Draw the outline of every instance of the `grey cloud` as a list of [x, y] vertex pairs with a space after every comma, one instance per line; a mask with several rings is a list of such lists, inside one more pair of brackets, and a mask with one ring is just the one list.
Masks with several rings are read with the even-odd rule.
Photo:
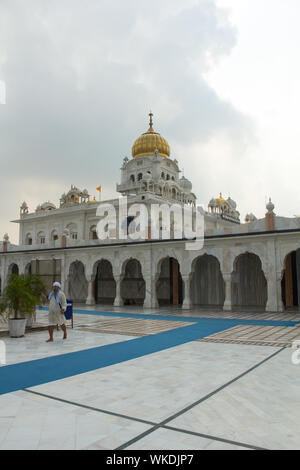
[[[11, 178], [12, 192], [17, 190], [14, 181], [23, 179], [22, 195], [26, 189], [26, 184], [34, 176], [39, 182], [50, 181], [87, 186], [97, 184], [105, 180], [112, 184], [119, 179], [119, 169], [122, 157], [130, 154], [132, 144], [136, 137], [147, 129], [149, 107], [153, 109], [156, 129], [171, 142], [187, 145], [204, 142], [220, 132], [226, 132], [233, 142], [251, 143], [253, 139], [252, 122], [227, 103], [222, 102], [205, 81], [202, 74], [208, 70], [207, 53], [215, 63], [231, 51], [236, 42], [236, 32], [223, 12], [217, 9], [213, 0], [190, 0], [184, 3], [177, 0], [152, 1], [136, 0], [107, 0], [83, 2], [78, 0], [27, 1], [5, 0], [0, 3], [0, 78], [7, 82], [7, 105], [0, 107], [0, 130], [2, 178]], [[41, 200], [47, 199], [48, 195], [42, 194]], [[18, 209], [11, 206], [12, 215]]]

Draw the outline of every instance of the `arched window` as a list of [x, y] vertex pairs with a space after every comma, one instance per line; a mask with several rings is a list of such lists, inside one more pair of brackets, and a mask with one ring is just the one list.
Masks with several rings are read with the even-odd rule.
[[130, 176], [130, 181], [133, 182], [135, 182], [135, 176], [133, 175]]
[[27, 233], [29, 234], [26, 234], [25, 241], [25, 245], [32, 245], [32, 237], [31, 233]]
[[51, 234], [51, 240], [53, 241], [58, 240], [58, 232], [55, 230], [53, 230]]
[[40, 244], [45, 244], [46, 240], [46, 237], [44, 232], [42, 231], [40, 231], [37, 235], [37, 243]]
[[139, 173], [137, 178], [139, 182], [141, 180], [142, 180], [143, 175], [141, 174], [143, 173]]
[[163, 171], [161, 174], [161, 178], [164, 179], [165, 179], [165, 175]]
[[170, 180], [170, 175], [168, 173], [166, 179], [169, 180]]
[[74, 223], [69, 223], [71, 224], [67, 225], [67, 229], [69, 230], [70, 235], [70, 239], [77, 240], [78, 238], [78, 232], [77, 225]]
[[90, 227], [89, 235], [89, 239], [96, 240], [98, 239], [96, 227], [96, 225], [94, 225]]

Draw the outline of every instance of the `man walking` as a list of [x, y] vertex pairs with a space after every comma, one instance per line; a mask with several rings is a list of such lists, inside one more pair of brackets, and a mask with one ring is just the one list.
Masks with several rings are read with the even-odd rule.
[[49, 319], [48, 328], [50, 338], [46, 342], [53, 342], [53, 333], [55, 325], [60, 325], [64, 333], [63, 339], [67, 339], [67, 331], [66, 329], [64, 313], [67, 307], [65, 294], [62, 292], [60, 282], [53, 282], [53, 289], [50, 293], [48, 298], [50, 302], [49, 305], [49, 310], [48, 321]]

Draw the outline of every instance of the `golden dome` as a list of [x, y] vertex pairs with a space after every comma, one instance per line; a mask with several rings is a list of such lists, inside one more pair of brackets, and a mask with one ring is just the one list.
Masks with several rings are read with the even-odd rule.
[[132, 147], [132, 157], [134, 158], [147, 155], [153, 155], [156, 149], [158, 150], [160, 156], [168, 158], [170, 157], [170, 148], [168, 142], [161, 136], [153, 130], [152, 124], [152, 117], [153, 115], [151, 111], [149, 114], [150, 118], [149, 128], [147, 132], [141, 135], [134, 143]]
[[229, 204], [227, 200], [226, 200], [222, 197], [222, 193], [221, 192], [219, 198], [217, 198], [215, 199], [218, 205], [221, 205], [225, 203], [225, 204], [229, 206]]
[[97, 203], [98, 202], [95, 197], [95, 195], [93, 200], [89, 200], [88, 203], [90, 204]]

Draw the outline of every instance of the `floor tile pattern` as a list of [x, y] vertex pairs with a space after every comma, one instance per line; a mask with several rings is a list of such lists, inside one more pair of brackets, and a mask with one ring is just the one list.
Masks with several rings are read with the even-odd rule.
[[[195, 340], [127, 361], [32, 387], [28, 390], [20, 390], [0, 395], [0, 449], [124, 449], [128, 451], [142, 449], [173, 450], [205, 449], [209, 450], [274, 449], [300, 449], [300, 397], [300, 364], [296, 365], [291, 359], [294, 350], [289, 347], [293, 341], [300, 338], [300, 326], [259, 325], [231, 323], [231, 327], [200, 340]], [[183, 312], [179, 309], [140, 309], [136, 307], [103, 308], [103, 312], [115, 312], [116, 317], [88, 314], [89, 310], [96, 310], [93, 306], [74, 316], [75, 329], [68, 328], [68, 341], [62, 341], [62, 331], [54, 331], [55, 340], [53, 344], [46, 343], [47, 331], [27, 332], [24, 338], [16, 339], [0, 337], [5, 341], [8, 365], [65, 354], [95, 348], [105, 351], [108, 345], [117, 345], [130, 340], [146, 341], [135, 337], [174, 333], [183, 328], [194, 328], [190, 318], [220, 319], [273, 321], [277, 320], [300, 321], [299, 312], [284, 312], [277, 314], [258, 312], [226, 312], [198, 309]], [[47, 312], [40, 311], [37, 316], [38, 323], [45, 327], [47, 323]], [[118, 312], [139, 314], [140, 318], [128, 318], [117, 316]], [[143, 318], [146, 314], [168, 316], [170, 320]]]
[[292, 347], [292, 343], [297, 340], [300, 340], [300, 325], [292, 328], [288, 327], [266, 326], [239, 325], [222, 332], [214, 334], [206, 338], [199, 339], [198, 341], [205, 342], [211, 342], [230, 343], [254, 345], [284, 347]]
[[168, 331], [173, 329], [191, 325], [193, 323], [189, 322], [163, 321], [142, 319], [137, 320], [135, 319], [127, 319], [114, 317], [113, 319], [106, 319], [98, 322], [94, 322], [92, 328], [83, 326], [78, 328], [82, 331], [88, 331], [115, 334], [122, 334], [134, 336], [141, 336], [160, 333], [164, 331]]

